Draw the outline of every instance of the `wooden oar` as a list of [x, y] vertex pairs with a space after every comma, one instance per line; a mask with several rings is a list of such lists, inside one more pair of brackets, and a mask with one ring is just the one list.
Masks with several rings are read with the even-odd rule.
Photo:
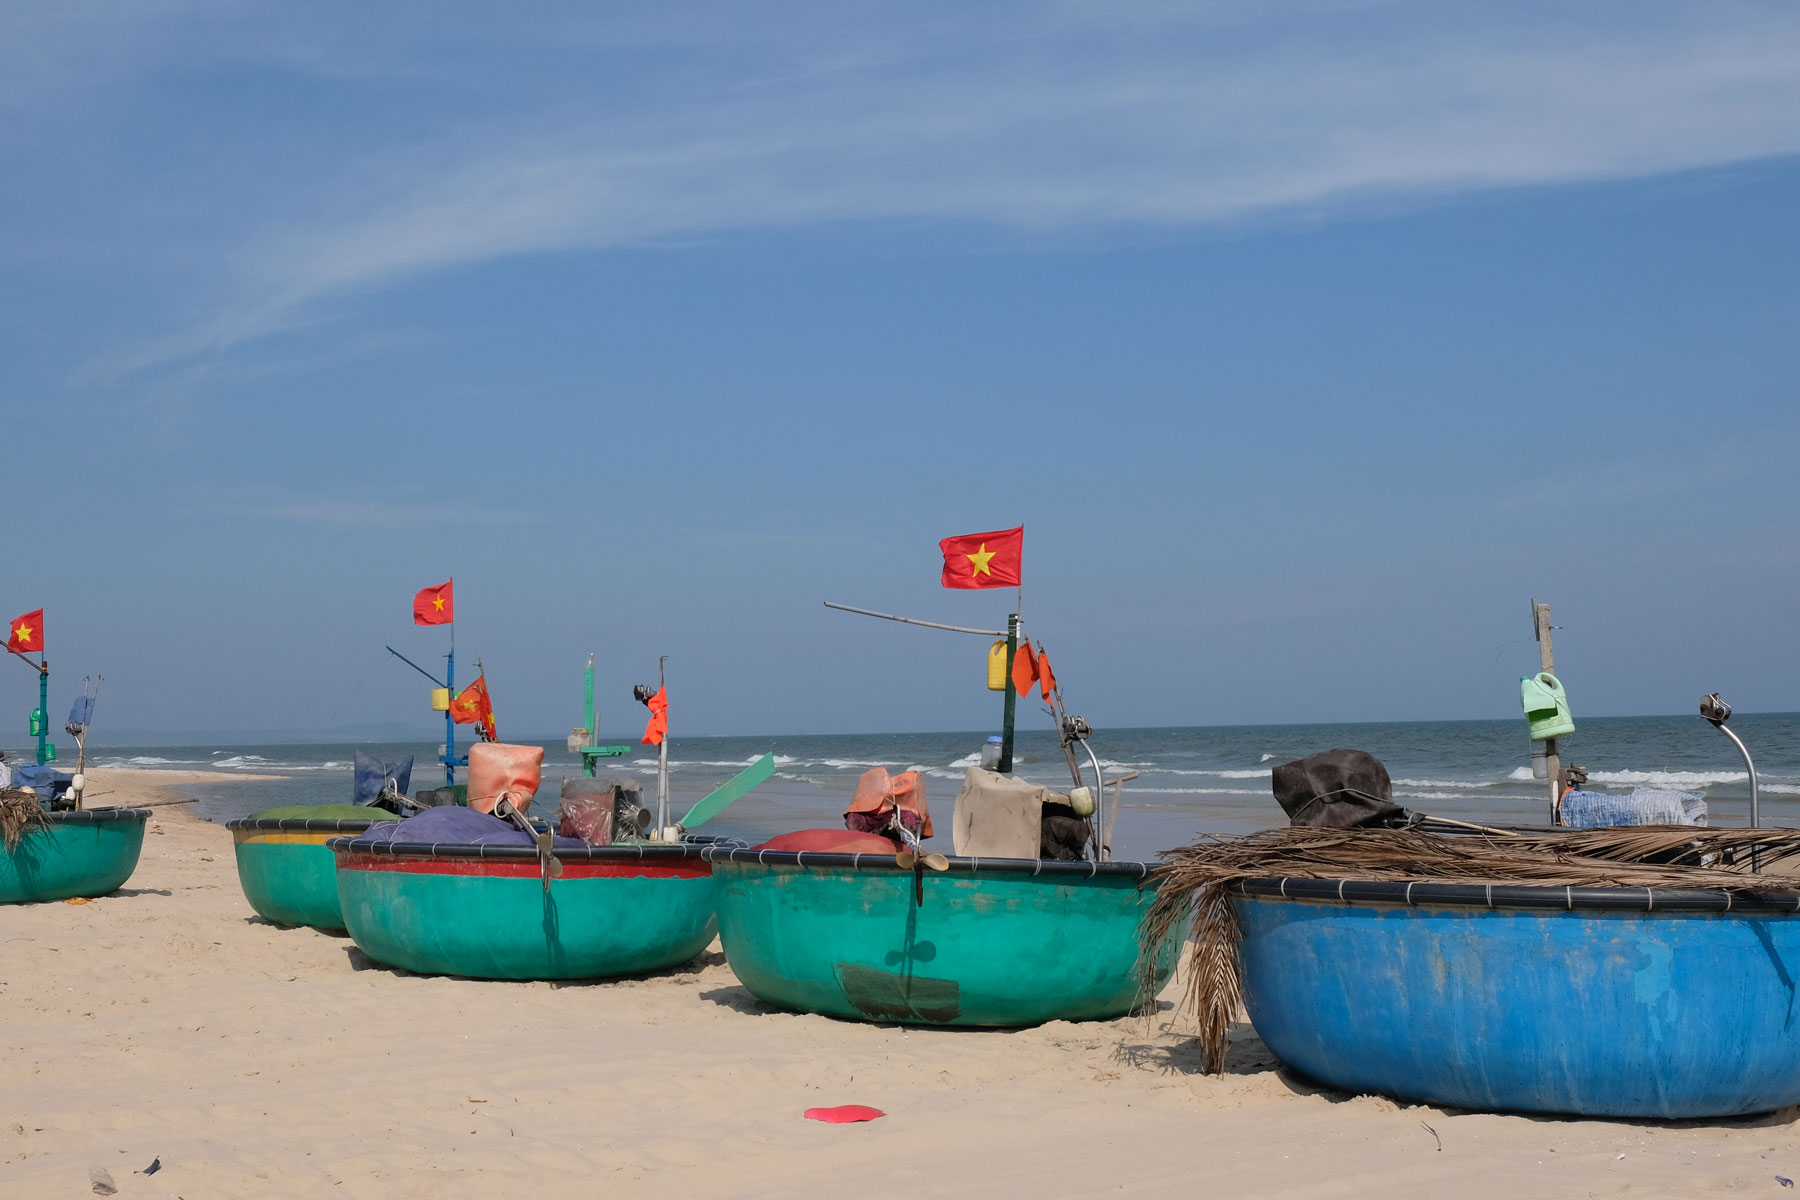
[[689, 831], [714, 818], [728, 806], [771, 777], [775, 769], [774, 755], [766, 752], [761, 758], [697, 802], [678, 823], [678, 829]]

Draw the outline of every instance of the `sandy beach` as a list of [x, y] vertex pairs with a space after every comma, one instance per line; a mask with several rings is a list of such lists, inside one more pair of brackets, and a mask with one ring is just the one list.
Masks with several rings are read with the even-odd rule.
[[[90, 1196], [90, 1170], [103, 1168], [126, 1197], [454, 1197], [503, 1186], [536, 1197], [591, 1196], [610, 1187], [645, 1196], [905, 1195], [1072, 1196], [1227, 1192], [1235, 1196], [1680, 1196], [1784, 1192], [1777, 1177], [1800, 1178], [1793, 1111], [1739, 1121], [1653, 1125], [1464, 1113], [1323, 1091], [1278, 1069], [1247, 1026], [1241, 1030], [1225, 1077], [1198, 1076], [1189, 1039], [1169, 1022], [1173, 984], [1157, 1017], [1006, 1032], [903, 1031], [765, 1009], [738, 984], [715, 946], [692, 964], [642, 981], [558, 985], [418, 977], [370, 964], [346, 937], [271, 926], [254, 916], [237, 887], [230, 834], [176, 806], [157, 809], [136, 874], [118, 893], [90, 902], [1, 907], [0, 1197]], [[107, 803], [170, 799], [205, 774], [109, 770], [94, 778]], [[832, 1126], [801, 1119], [805, 1107], [870, 1104], [888, 1115], [871, 1124]]]

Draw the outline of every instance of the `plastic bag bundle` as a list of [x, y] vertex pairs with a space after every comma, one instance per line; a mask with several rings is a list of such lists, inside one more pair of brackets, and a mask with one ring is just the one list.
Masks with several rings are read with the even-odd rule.
[[521, 814], [527, 811], [541, 784], [544, 747], [491, 742], [478, 742], [469, 747], [468, 788], [468, 806], [480, 812], [492, 813], [501, 799], [507, 799]]
[[922, 838], [933, 836], [933, 830], [923, 781], [918, 771], [908, 771], [892, 777], [884, 767], [875, 767], [862, 774], [844, 819], [846, 828], [859, 832], [880, 833], [890, 827], [894, 813], [898, 810], [902, 824]]
[[1592, 828], [1643, 825], [1676, 825], [1705, 826], [1708, 807], [1699, 793], [1662, 789], [1638, 788], [1623, 794], [1574, 789], [1566, 793], [1561, 804], [1561, 824], [1569, 828]]

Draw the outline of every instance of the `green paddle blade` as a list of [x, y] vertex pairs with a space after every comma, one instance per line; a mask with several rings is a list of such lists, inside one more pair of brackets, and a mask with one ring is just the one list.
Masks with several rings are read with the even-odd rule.
[[770, 752], [696, 803], [680, 821], [682, 828], [691, 830], [715, 817], [732, 803], [771, 777], [775, 769], [774, 756]]

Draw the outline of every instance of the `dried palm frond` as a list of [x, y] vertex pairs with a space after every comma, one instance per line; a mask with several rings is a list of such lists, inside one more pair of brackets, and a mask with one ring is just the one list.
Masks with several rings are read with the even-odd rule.
[[0, 791], [0, 840], [8, 853], [15, 851], [24, 832], [30, 828], [48, 826], [38, 796], [29, 789]]
[[1229, 900], [1233, 887], [1245, 879], [1285, 877], [1468, 884], [1720, 889], [1748, 894], [1800, 890], [1800, 829], [1704, 829], [1682, 826], [1641, 826], [1501, 835], [1445, 835], [1409, 830], [1278, 828], [1239, 837], [1210, 837], [1162, 855], [1165, 864], [1152, 875], [1157, 895], [1140, 926], [1139, 976], [1146, 988], [1154, 978], [1155, 951], [1183, 925], [1191, 924], [1190, 974], [1185, 999], [1198, 1017], [1205, 1070], [1223, 1071], [1226, 1027], [1241, 1002], [1239, 943], [1242, 934]]

